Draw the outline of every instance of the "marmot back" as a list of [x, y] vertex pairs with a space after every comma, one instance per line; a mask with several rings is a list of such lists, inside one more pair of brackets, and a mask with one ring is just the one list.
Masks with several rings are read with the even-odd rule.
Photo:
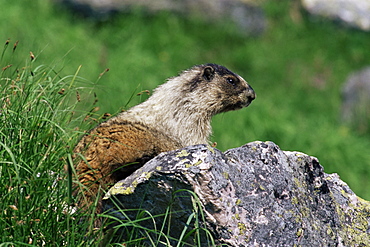
[[197, 65], [185, 71], [178, 76], [170, 79], [155, 90], [152, 96], [142, 103], [100, 124], [85, 135], [75, 147], [75, 166], [78, 181], [75, 194], [79, 194], [78, 205], [82, 208], [88, 208], [96, 199], [98, 202], [97, 213], [101, 213], [101, 198], [96, 198], [100, 193], [104, 193], [108, 188], [118, 181], [128, 176], [152, 158], [163, 152], [177, 149], [191, 145], [209, 143], [209, 137], [211, 133], [211, 118], [216, 114], [246, 107], [256, 98], [253, 90], [243, 78], [222, 66], [214, 64]]

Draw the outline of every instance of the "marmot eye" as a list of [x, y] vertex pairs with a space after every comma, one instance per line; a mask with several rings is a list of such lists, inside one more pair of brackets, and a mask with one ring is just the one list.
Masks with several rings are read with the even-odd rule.
[[233, 78], [232, 77], [228, 77], [227, 79], [226, 77], [227, 82], [233, 85], [237, 84], [236, 83], [236, 80]]

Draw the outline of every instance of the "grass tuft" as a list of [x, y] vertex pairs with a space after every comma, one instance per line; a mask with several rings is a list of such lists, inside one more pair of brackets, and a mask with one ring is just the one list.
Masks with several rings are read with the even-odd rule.
[[[126, 211], [122, 209], [121, 214], [131, 213], [135, 211], [136, 219], [123, 221], [106, 214], [98, 215], [115, 222], [111, 235], [103, 233], [103, 228], [96, 230], [93, 226], [96, 216], [92, 207], [90, 212], [82, 212], [74, 207], [74, 198], [72, 198], [73, 169], [67, 169], [68, 164], [72, 164], [72, 149], [84, 130], [89, 128], [109, 115], [96, 113], [97, 95], [89, 93], [94, 89], [95, 83], [90, 83], [79, 76], [80, 66], [73, 75], [62, 76], [61, 71], [57, 71], [55, 66], [38, 65], [34, 55], [29, 56], [24, 65], [3, 66], [4, 61], [13, 55], [14, 50], [7, 50], [7, 44], [2, 53], [1, 64], [3, 68], [0, 80], [0, 120], [2, 124], [0, 128], [0, 201], [0, 229], [4, 229], [0, 238], [1, 246], [87, 246], [108, 245], [117, 230], [126, 237], [121, 244], [115, 246], [141, 246], [145, 244], [150, 246], [169, 245], [176, 242], [178, 246], [188, 246], [187, 241], [192, 238], [194, 243], [200, 243], [200, 237], [205, 235], [209, 243], [213, 243], [212, 236], [207, 230], [202, 228], [204, 220], [199, 200], [193, 192], [184, 197], [191, 198], [193, 205], [193, 212], [189, 216], [187, 224], [178, 239], [171, 238], [171, 215], [174, 213], [170, 205], [164, 214], [154, 215], [147, 211], [138, 209]], [[185, 191], [174, 192], [174, 200], [184, 196]], [[99, 80], [108, 70], [99, 75]], [[163, 225], [157, 225], [160, 218]], [[88, 113], [82, 109], [91, 109]]]
[[[216, 246], [211, 232], [206, 227], [205, 215], [203, 214], [202, 205], [195, 192], [184, 189], [174, 191], [166, 209], [161, 213], [156, 212], [155, 215], [147, 210], [141, 209], [124, 209], [120, 207], [120, 203], [115, 200], [111, 201], [116, 204], [114, 210], [108, 210], [109, 214], [106, 213], [99, 215], [105, 218], [110, 233], [106, 237], [105, 242], [113, 239], [117, 242], [123, 243], [127, 246], [185, 246]], [[178, 228], [179, 224], [176, 219], [180, 215], [187, 215], [187, 220], [180, 232], [173, 231]], [[190, 208], [183, 209], [177, 205], [178, 201], [188, 201], [193, 206]], [[176, 226], [172, 227], [174, 223]], [[157, 209], [160, 211], [163, 209]]]
[[[93, 90], [93, 83], [84, 88], [75, 86], [83, 84], [78, 76], [78, 68], [75, 75], [63, 77], [54, 67], [37, 64], [34, 56], [30, 56], [24, 65], [11, 66], [3, 64], [7, 59], [11, 60], [19, 42], [14, 43], [13, 50], [8, 50], [9, 40], [7, 40], [4, 47], [1, 58], [0, 97], [0, 119], [1, 123], [0, 132], [0, 201], [0, 229], [3, 229], [0, 239], [2, 246], [18, 246], [26, 245], [41, 246], [70, 245], [74, 243], [82, 244], [87, 225], [79, 224], [81, 215], [77, 214], [71, 214], [71, 199], [67, 176], [65, 169], [66, 159], [70, 156], [71, 150], [81, 132], [73, 130], [73, 126], [89, 126], [93, 121], [83, 121], [87, 118], [78, 111], [78, 107], [85, 107], [82, 101], [75, 98], [76, 92]], [[85, 101], [89, 101], [88, 94]]]

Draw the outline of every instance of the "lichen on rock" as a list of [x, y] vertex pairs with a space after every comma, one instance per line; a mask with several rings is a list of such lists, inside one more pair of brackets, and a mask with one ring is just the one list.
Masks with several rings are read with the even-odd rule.
[[[136, 218], [135, 214], [122, 214], [118, 208], [147, 210], [152, 215], [164, 215], [170, 204], [173, 213], [170, 220], [156, 216], [156, 228], [163, 226], [164, 221], [168, 221], [165, 227], [174, 239], [169, 241], [173, 244], [187, 226], [189, 235], [194, 223], [189, 223], [189, 216], [194, 214], [194, 197], [185, 191], [192, 191], [201, 205], [201, 212], [205, 216], [201, 226], [209, 230], [201, 232], [198, 240], [201, 246], [210, 246], [208, 233], [212, 233], [215, 243], [233, 246], [370, 246], [370, 203], [357, 197], [344, 182], [340, 180], [338, 175], [325, 173], [317, 158], [302, 153], [282, 151], [273, 142], [252, 142], [241, 147], [229, 150], [223, 153], [206, 145], [197, 145], [159, 155], [126, 179], [116, 184], [105, 197], [105, 208], [111, 214], [123, 221], [130, 217]], [[195, 238], [189, 237], [187, 241], [193, 245]], [[132, 188], [131, 194], [125, 193], [126, 188]]]

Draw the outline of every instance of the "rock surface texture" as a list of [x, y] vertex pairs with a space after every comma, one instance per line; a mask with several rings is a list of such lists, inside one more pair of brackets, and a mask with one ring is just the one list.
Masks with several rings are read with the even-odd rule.
[[340, 20], [352, 26], [356, 27], [365, 31], [370, 31], [370, 0], [302, 0], [303, 5], [309, 12], [313, 14]]
[[[128, 219], [137, 219], [140, 214], [137, 210], [130, 211], [126, 209], [139, 209], [146, 210], [145, 216], [165, 214], [168, 209], [172, 209], [171, 217], [161, 217], [139, 222], [149, 228], [157, 227], [170, 235], [173, 239], [166, 240], [162, 239], [163, 243], [176, 244], [176, 240], [187, 234], [190, 236], [185, 240], [191, 244], [201, 242], [201, 246], [370, 246], [370, 203], [356, 196], [346, 184], [335, 174], [326, 174], [316, 158], [302, 153], [281, 151], [278, 146], [271, 142], [253, 142], [240, 147], [223, 152], [205, 145], [197, 145], [159, 155], [129, 177], [117, 183], [105, 196], [105, 209], [110, 210], [110, 214], [126, 223]], [[203, 227], [209, 230], [200, 230], [198, 235], [191, 232], [191, 227]], [[162, 238], [153, 232], [151, 238]], [[196, 217], [200, 218], [199, 222], [193, 221]], [[208, 237], [212, 235], [214, 242]]]

